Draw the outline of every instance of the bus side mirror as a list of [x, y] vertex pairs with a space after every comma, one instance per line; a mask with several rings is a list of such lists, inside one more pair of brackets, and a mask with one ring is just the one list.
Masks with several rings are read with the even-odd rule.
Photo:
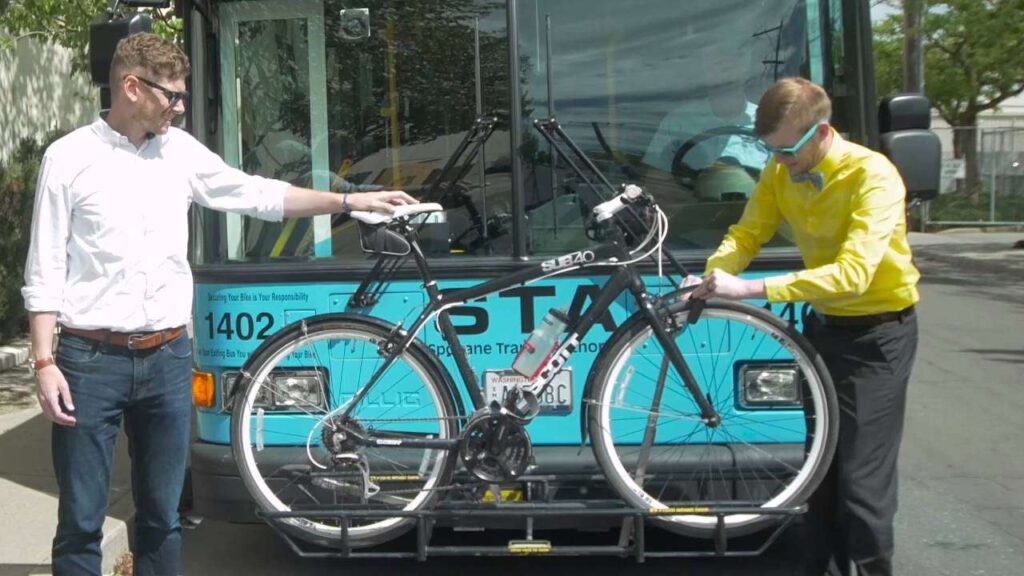
[[880, 149], [897, 168], [905, 184], [908, 202], [912, 200], [924, 201], [933, 199], [938, 193], [940, 186], [941, 158], [941, 144], [937, 135], [930, 130], [930, 101], [921, 94], [901, 94], [883, 99], [879, 107]]
[[132, 34], [140, 32], [152, 32], [151, 17], [138, 13], [121, 14], [117, 13], [105, 12], [92, 20], [90, 27], [89, 58], [91, 78], [94, 83], [102, 87], [108, 87], [110, 68], [114, 52], [119, 41]]

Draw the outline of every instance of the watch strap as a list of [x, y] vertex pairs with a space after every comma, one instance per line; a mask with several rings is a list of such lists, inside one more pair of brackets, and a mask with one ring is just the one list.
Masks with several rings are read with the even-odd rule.
[[37, 359], [31, 362], [32, 371], [37, 372], [43, 368], [56, 364], [52, 356], [48, 357]]

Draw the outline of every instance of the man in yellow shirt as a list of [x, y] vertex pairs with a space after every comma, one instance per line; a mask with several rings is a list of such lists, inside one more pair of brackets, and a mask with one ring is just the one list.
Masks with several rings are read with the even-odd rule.
[[[828, 476], [810, 502], [802, 533], [806, 574], [822, 575], [832, 557], [842, 574], [892, 575], [893, 521], [897, 506], [897, 458], [902, 433], [907, 387], [918, 341], [914, 304], [920, 299], [916, 286], [919, 275], [911, 260], [905, 220], [905, 189], [896, 168], [882, 155], [843, 139], [828, 123], [832, 104], [823, 89], [800, 77], [779, 80], [760, 99], [754, 130], [773, 153], [738, 223], [731, 227], [717, 251], [709, 258], [703, 279], [693, 298], [765, 298], [771, 302], [808, 301], [814, 311], [804, 322], [804, 332], [827, 363], [840, 401], [839, 444]], [[774, 234], [783, 219], [789, 224], [806, 269], [756, 280], [736, 277]]]

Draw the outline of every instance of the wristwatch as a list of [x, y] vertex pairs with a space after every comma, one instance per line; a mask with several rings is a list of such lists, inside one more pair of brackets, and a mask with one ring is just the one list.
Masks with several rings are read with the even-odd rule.
[[48, 366], [54, 365], [54, 360], [52, 356], [48, 356], [43, 358], [37, 359], [30, 362], [30, 369], [33, 374], [37, 374], [39, 370], [40, 370]]

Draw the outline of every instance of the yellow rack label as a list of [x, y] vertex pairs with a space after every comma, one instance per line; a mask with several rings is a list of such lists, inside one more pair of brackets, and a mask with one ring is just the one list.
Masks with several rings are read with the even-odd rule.
[[[503, 502], [518, 502], [523, 500], [523, 494], [522, 490], [514, 489], [508, 489], [506, 490], [500, 490], [500, 497]], [[487, 490], [483, 495], [481, 499], [482, 502], [494, 502], [494, 496], [491, 490]]]
[[550, 541], [544, 540], [512, 540], [508, 542], [508, 550], [514, 554], [546, 554], [550, 552], [552, 548]]
[[667, 508], [652, 508], [648, 510], [651, 515], [664, 515], [687, 514], [710, 514], [710, 507], [669, 507]]

